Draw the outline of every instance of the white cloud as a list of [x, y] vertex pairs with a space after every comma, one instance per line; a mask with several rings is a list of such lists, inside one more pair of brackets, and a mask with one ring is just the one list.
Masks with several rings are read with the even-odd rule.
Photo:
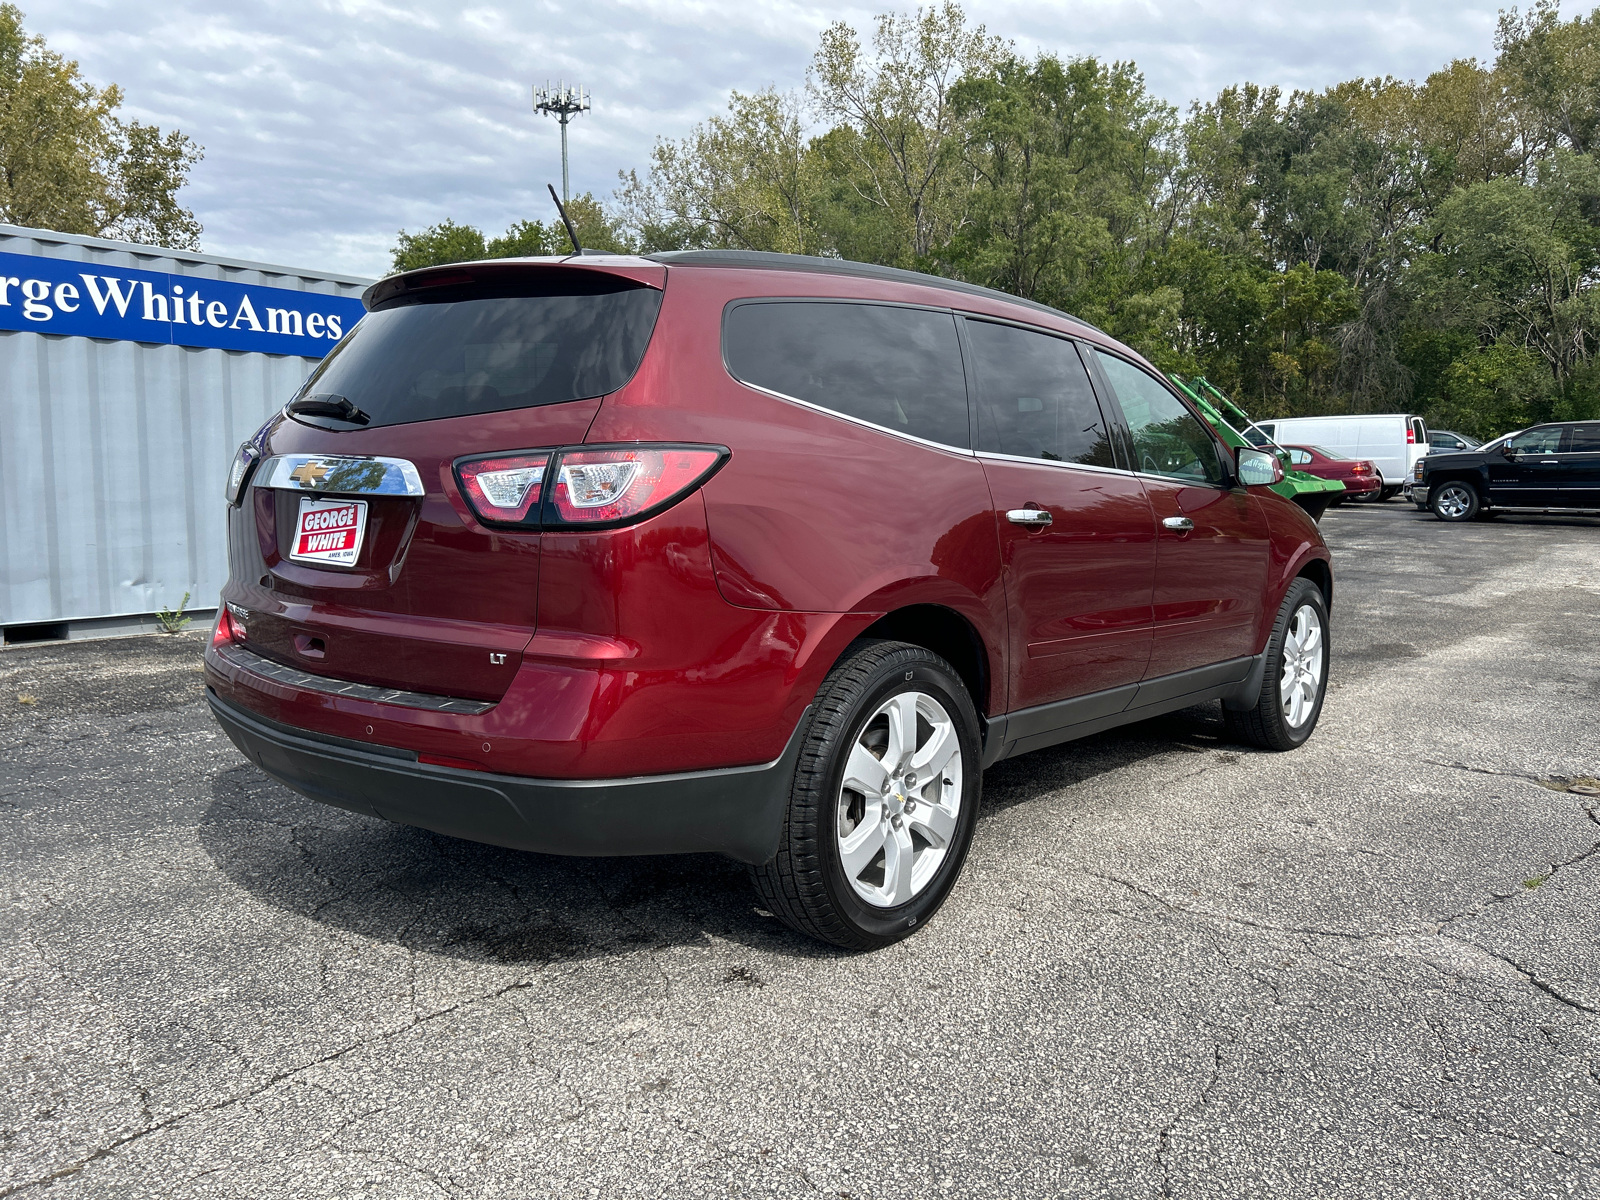
[[[724, 105], [728, 91], [799, 85], [821, 28], [839, 18], [865, 30], [878, 5], [717, 0], [542, 0], [520, 4], [454, 4], [441, 0], [281, 0], [269, 5], [218, 6], [197, 0], [36, 0], [27, 6], [27, 26], [79, 62], [90, 79], [124, 86], [126, 114], [184, 130], [207, 148], [185, 199], [205, 224], [204, 247], [217, 253], [361, 274], [381, 274], [398, 228], [418, 229], [450, 215], [496, 234], [515, 219], [552, 216], [544, 182], [560, 180], [558, 127], [531, 111], [531, 85], [560, 77], [591, 89], [596, 108], [571, 124], [573, 189], [609, 193], [619, 169], [644, 166], [656, 135], [676, 136]], [[1244, 0], [1091, 0], [1074, 4], [974, 3], [968, 14], [1024, 49], [1134, 60], [1156, 93], [1182, 106], [1242, 79], [1315, 89], [1357, 75], [1424, 76], [1454, 57], [1491, 57], [1495, 5], [1367, 0], [1319, 7]]]

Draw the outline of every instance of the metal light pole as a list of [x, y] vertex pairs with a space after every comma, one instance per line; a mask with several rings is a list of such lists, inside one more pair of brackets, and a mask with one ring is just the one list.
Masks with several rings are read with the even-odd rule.
[[552, 90], [547, 80], [545, 87], [533, 89], [534, 109], [544, 115], [557, 117], [561, 128], [562, 186], [563, 205], [569, 200], [569, 183], [567, 137], [567, 126], [572, 117], [591, 108], [589, 94], [584, 88], [564, 85], [560, 80]]

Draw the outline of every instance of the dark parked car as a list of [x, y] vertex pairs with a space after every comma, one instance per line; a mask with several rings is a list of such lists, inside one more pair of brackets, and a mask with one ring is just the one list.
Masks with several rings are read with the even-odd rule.
[[959, 873], [977, 817], [982, 770], [1003, 758], [1216, 698], [1238, 738], [1280, 751], [1301, 745], [1316, 725], [1327, 683], [1330, 555], [1307, 514], [1268, 489], [1283, 476], [1272, 454], [1225, 447], [1157, 372], [1127, 348], [1063, 313], [980, 288], [896, 270], [784, 255], [691, 252], [476, 263], [399, 274], [367, 290], [367, 314], [280, 413], [240, 450], [228, 487], [231, 572], [204, 669], [211, 707], [231, 739], [260, 768], [309, 797], [371, 815], [503, 846], [577, 855], [719, 852], [748, 863], [767, 906], [801, 932], [860, 949], [903, 938], [936, 911]]
[[1412, 495], [1426, 498], [1427, 505], [1442, 521], [1462, 521], [1485, 515], [1502, 508], [1600, 510], [1600, 421], [1538, 425], [1473, 451], [1428, 455], [1416, 464]]
[[1291, 463], [1296, 469], [1322, 478], [1336, 480], [1344, 484], [1345, 494], [1335, 499], [1334, 504], [1349, 498], [1375, 499], [1383, 489], [1383, 480], [1371, 460], [1353, 459], [1321, 447], [1309, 445], [1288, 445], [1283, 448], [1289, 453]]
[[1472, 450], [1481, 448], [1482, 442], [1452, 431], [1435, 429], [1430, 428], [1428, 433], [1429, 453], [1439, 453], [1463, 450]]

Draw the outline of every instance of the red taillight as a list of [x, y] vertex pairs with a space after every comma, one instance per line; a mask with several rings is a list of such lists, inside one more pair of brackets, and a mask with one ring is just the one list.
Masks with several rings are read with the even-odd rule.
[[1352, 474], [1357, 476], [1369, 474], [1372, 468], [1370, 464], [1366, 462], [1356, 462], [1351, 466], [1350, 470]]
[[467, 501], [480, 518], [493, 522], [524, 523], [532, 510], [537, 519], [537, 506], [541, 498], [543, 478], [550, 459], [549, 452], [472, 460], [457, 466], [458, 479]]
[[231, 644], [236, 641], [241, 640], [235, 631], [232, 618], [226, 605], [221, 605], [219, 609], [211, 640], [212, 647], [219, 647]]
[[1416, 444], [1417, 440], [1415, 427], [1408, 423], [1407, 426], [1407, 444]]
[[551, 497], [556, 516], [561, 523], [591, 525], [625, 521], [666, 505], [700, 482], [720, 462], [724, 452], [718, 447], [640, 447], [580, 449], [562, 453]]
[[525, 528], [601, 527], [622, 524], [647, 517], [675, 502], [701, 483], [729, 456], [726, 447], [658, 443], [566, 448], [508, 453], [458, 461], [454, 468], [464, 496], [477, 516], [488, 523], [518, 525]]

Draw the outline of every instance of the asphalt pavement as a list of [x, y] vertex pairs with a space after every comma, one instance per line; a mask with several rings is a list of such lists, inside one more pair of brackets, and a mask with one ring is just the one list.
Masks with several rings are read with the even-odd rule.
[[1600, 796], [1565, 790], [1600, 777], [1600, 518], [1522, 516], [1447, 526], [1399, 502], [1333, 509], [1323, 523], [1335, 557], [1332, 688], [1319, 730], [1301, 751], [1277, 756], [1225, 743], [1215, 708], [1196, 709], [994, 767], [968, 868], [942, 912], [911, 940], [873, 955], [838, 953], [795, 936], [760, 909], [741, 866], [713, 857], [579, 861], [502, 851], [320, 807], [273, 783], [241, 759], [201, 702], [200, 635], [7, 649], [0, 667], [0, 1196], [105, 1197], [1243, 1197], [1600, 1197]]

